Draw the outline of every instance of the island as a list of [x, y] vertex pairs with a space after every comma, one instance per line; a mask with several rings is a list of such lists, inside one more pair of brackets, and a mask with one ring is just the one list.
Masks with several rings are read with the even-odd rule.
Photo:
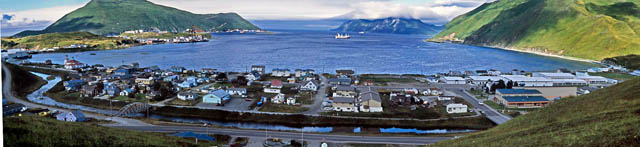
[[365, 19], [349, 20], [345, 22], [337, 28], [336, 28], [331, 31], [342, 32], [347, 32], [370, 33], [380, 33], [403, 34], [434, 34], [440, 31], [443, 27], [425, 23], [418, 19], [405, 18], [387, 17], [389, 18], [371, 20]]

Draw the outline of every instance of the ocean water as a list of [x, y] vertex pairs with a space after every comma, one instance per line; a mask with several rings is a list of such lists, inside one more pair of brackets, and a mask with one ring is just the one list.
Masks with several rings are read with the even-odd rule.
[[378, 34], [372, 33], [364, 34], [350, 33], [351, 39], [334, 39], [335, 32], [327, 31], [338, 23], [331, 21], [253, 21], [259, 26], [275, 33], [272, 34], [212, 34], [212, 39], [208, 42], [181, 44], [168, 44], [140, 46], [126, 49], [69, 53], [51, 53], [34, 55], [31, 61], [42, 62], [49, 59], [56, 63], [62, 63], [66, 54], [86, 64], [100, 64], [112, 66], [137, 62], [142, 66], [151, 66], [156, 65], [162, 68], [168, 68], [172, 66], [182, 66], [190, 69], [215, 68], [221, 71], [246, 71], [252, 65], [266, 65], [267, 70], [275, 68], [286, 68], [290, 69], [305, 68], [314, 69], [318, 72], [334, 73], [336, 69], [352, 69], [359, 73], [384, 73], [405, 74], [409, 73], [432, 74], [441, 72], [486, 69], [495, 69], [505, 71], [516, 69], [528, 71], [554, 70], [558, 68], [579, 69], [586, 69], [595, 65], [588, 63], [491, 48], [454, 44], [423, 42], [431, 35], [412, 35]]

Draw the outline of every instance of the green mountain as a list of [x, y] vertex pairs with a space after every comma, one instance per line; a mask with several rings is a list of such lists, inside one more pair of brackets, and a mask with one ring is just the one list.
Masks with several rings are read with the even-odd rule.
[[172, 32], [181, 32], [187, 29], [191, 29], [193, 25], [204, 30], [217, 31], [240, 29], [256, 30], [261, 28], [259, 28], [235, 13], [203, 14], [197, 14], [165, 6], [155, 4], [145, 0], [93, 0], [83, 7], [76, 10], [66, 15], [42, 31], [24, 31], [14, 36], [23, 36], [57, 32], [89, 32], [102, 35], [115, 33], [118, 34], [127, 30], [148, 29], [155, 29], [164, 30]]
[[437, 143], [436, 146], [549, 146], [637, 146], [640, 142], [640, 78], [636, 78], [610, 87], [595, 91], [589, 94], [575, 97], [564, 98], [555, 102], [547, 107], [524, 115], [519, 116], [507, 122], [489, 130], [479, 132], [457, 139]]
[[383, 33], [406, 34], [434, 34], [442, 30], [442, 27], [431, 24], [424, 23], [420, 20], [416, 19], [396, 18], [390, 17], [389, 18], [381, 19], [370, 20], [364, 19], [351, 20], [344, 22], [341, 26], [331, 31], [346, 32], [360, 32]]
[[444, 30], [429, 40], [434, 41], [440, 41], [460, 39], [466, 44], [516, 49], [595, 60], [599, 60], [609, 57], [621, 56], [629, 54], [640, 54], [640, 1], [636, 0], [501, 0], [490, 3], [486, 3], [471, 11], [455, 18], [447, 24]]
[[631, 55], [621, 56], [609, 58], [606, 58], [601, 62], [611, 64], [620, 65], [628, 69], [636, 70], [640, 70], [640, 55], [632, 54]]

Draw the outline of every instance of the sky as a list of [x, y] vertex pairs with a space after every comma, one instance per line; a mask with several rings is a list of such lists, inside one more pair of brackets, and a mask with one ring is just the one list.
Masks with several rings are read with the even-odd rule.
[[[252, 20], [283, 20], [336, 19], [373, 19], [391, 17], [400, 17], [421, 19], [425, 22], [439, 25], [444, 24], [459, 15], [467, 12], [486, 2], [494, 0], [148, 0], [154, 3], [172, 7], [200, 14], [230, 12], [235, 12], [247, 19]], [[0, 0], [0, 12], [2, 16], [1, 26], [3, 31], [17, 31], [27, 29], [42, 29], [49, 25], [70, 12], [85, 5], [90, 0]]]

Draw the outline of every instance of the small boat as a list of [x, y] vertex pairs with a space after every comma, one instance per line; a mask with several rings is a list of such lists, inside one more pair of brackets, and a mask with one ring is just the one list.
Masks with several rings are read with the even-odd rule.
[[366, 33], [362, 31], [360, 32], [358, 33], [360, 34], [364, 34]]
[[90, 55], [97, 55], [94, 53], [90, 53]]
[[348, 39], [351, 37], [347, 34], [343, 35], [338, 33], [335, 37], [335, 39]]

